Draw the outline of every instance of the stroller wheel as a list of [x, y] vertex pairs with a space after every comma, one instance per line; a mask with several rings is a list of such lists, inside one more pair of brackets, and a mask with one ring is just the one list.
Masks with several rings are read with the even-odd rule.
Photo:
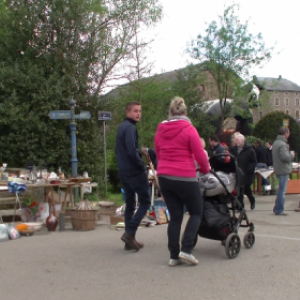
[[252, 248], [255, 243], [255, 236], [253, 232], [247, 232], [245, 235], [243, 240], [244, 246], [248, 249]]
[[241, 246], [241, 242], [239, 237], [238, 234], [235, 233], [231, 233], [227, 238], [225, 244], [225, 251], [228, 258], [236, 258], [238, 255], [240, 251]]

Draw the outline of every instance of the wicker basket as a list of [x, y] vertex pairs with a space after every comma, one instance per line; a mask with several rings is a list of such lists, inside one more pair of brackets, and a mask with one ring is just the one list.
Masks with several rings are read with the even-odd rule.
[[91, 230], [95, 229], [98, 216], [98, 210], [70, 210], [71, 214], [71, 221], [73, 229], [74, 230]]

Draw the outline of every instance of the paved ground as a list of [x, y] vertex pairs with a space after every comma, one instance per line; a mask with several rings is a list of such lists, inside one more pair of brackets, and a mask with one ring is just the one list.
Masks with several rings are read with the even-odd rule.
[[[243, 246], [237, 259], [227, 259], [224, 248], [219, 242], [199, 238], [194, 254], [199, 261], [199, 265], [194, 267], [185, 265], [172, 268], [168, 266], [168, 254], [166, 238], [167, 225], [139, 229], [138, 238], [145, 243], [145, 248], [137, 253], [125, 253], [120, 238], [122, 232], [110, 230], [108, 226], [102, 225], [92, 231], [76, 232], [71, 230], [49, 233], [43, 230], [31, 237], [23, 237], [17, 240], [0, 243], [0, 299], [11, 300], [49, 300], [69, 300], [99, 299], [130, 300], [169, 299], [177, 300], [240, 299], [284, 299], [299, 300], [300, 270], [299, 266], [300, 254], [300, 213], [293, 211], [299, 203], [299, 197], [295, 195], [287, 196], [286, 205], [289, 216], [273, 216], [272, 211], [274, 196], [266, 196], [257, 198], [256, 210], [248, 212], [249, 219], [255, 224], [256, 243], [252, 249], [247, 249]], [[245, 230], [240, 229], [239, 234], [242, 240]]]

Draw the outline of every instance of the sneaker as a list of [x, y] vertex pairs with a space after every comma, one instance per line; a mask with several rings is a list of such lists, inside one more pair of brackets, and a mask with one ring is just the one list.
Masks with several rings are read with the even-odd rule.
[[180, 259], [170, 259], [168, 264], [170, 267], [174, 267], [179, 265], [183, 263], [182, 262]]
[[196, 258], [191, 254], [186, 253], [184, 252], [180, 252], [179, 257], [180, 258], [186, 262], [191, 264], [196, 265], [198, 264], [198, 260], [196, 260]]
[[284, 210], [282, 213], [278, 214], [275, 213], [275, 215], [280, 216], [287, 216], [288, 215]]

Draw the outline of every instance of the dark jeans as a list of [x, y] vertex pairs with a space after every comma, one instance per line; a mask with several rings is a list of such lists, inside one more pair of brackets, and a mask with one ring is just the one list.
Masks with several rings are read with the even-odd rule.
[[[125, 231], [131, 234], [135, 235], [136, 231], [142, 220], [146, 214], [150, 206], [151, 202], [149, 192], [149, 186], [148, 177], [146, 172], [134, 177], [122, 177], [120, 178], [125, 194], [125, 203], [126, 205], [124, 218], [125, 222]], [[135, 193], [138, 195], [139, 206], [135, 214], [134, 213], [136, 208], [136, 204]]]
[[255, 199], [252, 192], [251, 185], [251, 184], [249, 185], [244, 185], [244, 186], [240, 188], [240, 196], [238, 198], [242, 205], [244, 206], [243, 198], [245, 194], [247, 196], [250, 202], [251, 203], [255, 203]]
[[184, 211], [184, 204], [189, 212], [190, 217], [186, 225], [181, 244], [182, 244], [181, 251], [191, 254], [194, 244], [194, 240], [197, 235], [203, 211], [203, 204], [199, 184], [198, 182], [190, 182], [186, 181], [172, 180], [161, 177], [159, 177], [160, 188], [170, 214], [170, 221], [168, 227], [168, 246], [170, 253], [170, 258], [177, 259], [180, 251], [180, 234]]

